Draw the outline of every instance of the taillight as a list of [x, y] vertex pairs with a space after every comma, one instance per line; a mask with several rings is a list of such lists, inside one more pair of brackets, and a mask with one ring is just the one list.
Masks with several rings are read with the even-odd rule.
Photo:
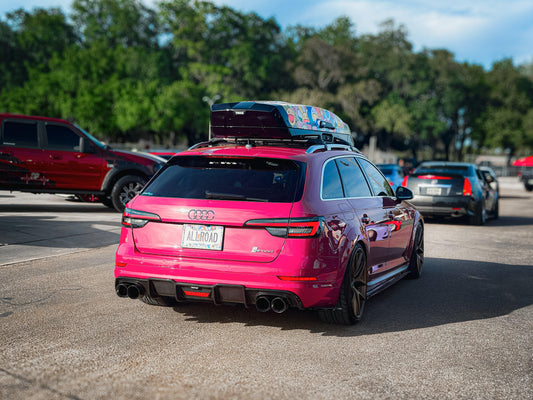
[[144, 226], [151, 221], [155, 221], [159, 222], [161, 219], [157, 214], [125, 208], [122, 219], [122, 226], [127, 227], [136, 228], [140, 228]]
[[317, 236], [320, 232], [321, 226], [324, 219], [323, 217], [315, 217], [313, 218], [274, 219], [256, 219], [247, 221], [244, 225], [248, 227], [253, 227], [264, 228], [272, 235], [277, 237], [296, 238], [308, 238]]
[[401, 186], [406, 187], [407, 187], [408, 183], [408, 176], [405, 176], [402, 182]]
[[463, 192], [463, 196], [472, 196], [472, 187], [470, 182], [468, 178], [466, 178], [464, 179]]

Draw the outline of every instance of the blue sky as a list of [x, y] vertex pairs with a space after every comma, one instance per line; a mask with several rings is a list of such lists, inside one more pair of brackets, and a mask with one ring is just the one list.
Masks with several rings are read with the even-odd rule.
[[[512, 57], [516, 65], [533, 62], [533, 0], [326, 0], [210, 0], [215, 3], [226, 5], [244, 12], [255, 12], [265, 18], [274, 17], [283, 28], [291, 25], [300, 24], [308, 26], [323, 27], [342, 15], [349, 16], [355, 26], [356, 34], [377, 33], [381, 22], [389, 18], [395, 19], [396, 24], [404, 24], [409, 34], [409, 39], [417, 52], [425, 48], [433, 49], [444, 48], [454, 53], [457, 61], [480, 64], [489, 70], [493, 62]], [[5, 13], [21, 7], [30, 10], [35, 7], [49, 8], [54, 6], [60, 7], [67, 13], [72, 0], [0, 0], [0, 18], [4, 17]], [[142, 0], [146, 5], [153, 5], [157, 0]]]

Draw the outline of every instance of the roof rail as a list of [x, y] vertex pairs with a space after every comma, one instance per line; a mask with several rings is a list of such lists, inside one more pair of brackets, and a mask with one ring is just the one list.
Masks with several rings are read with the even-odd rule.
[[346, 145], [340, 144], [327, 144], [323, 145], [313, 145], [309, 147], [306, 151], [306, 153], [312, 153], [320, 151], [342, 150], [351, 151], [361, 154], [360, 150], [353, 146]]

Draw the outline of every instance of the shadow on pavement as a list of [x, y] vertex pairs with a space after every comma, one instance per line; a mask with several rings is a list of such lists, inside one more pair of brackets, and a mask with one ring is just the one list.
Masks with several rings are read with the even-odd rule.
[[66, 202], [63, 204], [0, 204], [0, 212], [7, 213], [11, 212], [24, 213], [24, 212], [31, 213], [38, 212], [61, 213], [102, 213], [119, 214], [115, 210], [107, 207], [99, 203], [80, 203]]
[[[8, 229], [0, 229], [0, 249], [4, 249], [4, 253], [9, 246], [16, 245], [46, 248], [94, 248], [109, 244], [117, 243], [119, 238], [121, 214], [101, 204], [60, 202], [56, 203], [30, 204], [0, 204], [0, 224]], [[19, 248], [18, 252], [23, 256], [24, 248]], [[32, 254], [33, 258], [39, 254]]]
[[425, 263], [423, 273], [419, 280], [403, 280], [367, 301], [363, 320], [354, 326], [338, 326], [326, 324], [320, 321], [316, 313], [311, 311], [290, 310], [280, 315], [272, 313], [260, 313], [253, 309], [246, 310], [243, 306], [216, 306], [209, 304], [188, 304], [177, 306], [174, 310], [185, 315], [188, 321], [195, 321], [199, 323], [242, 323], [248, 326], [276, 326], [283, 330], [304, 329], [328, 336], [355, 336], [370, 335], [388, 332], [396, 332], [503, 316], [533, 304], [533, 266], [523, 266], [459, 260], [428, 258]]

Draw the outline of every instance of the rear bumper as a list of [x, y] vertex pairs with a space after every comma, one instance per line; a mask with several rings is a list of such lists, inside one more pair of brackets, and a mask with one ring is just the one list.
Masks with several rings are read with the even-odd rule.
[[421, 214], [425, 216], [445, 216], [460, 217], [468, 215], [473, 215], [475, 211], [475, 202], [471, 197], [455, 196], [450, 196], [446, 197], [442, 196], [416, 196], [409, 202], [414, 205]]
[[[214, 259], [192, 259], [181, 257], [171, 257], [140, 253], [128, 242], [122, 242], [116, 252], [115, 275], [116, 282], [141, 282], [146, 293], [152, 293], [156, 296], [167, 296], [183, 302], [182, 287], [208, 288], [210, 294], [205, 298], [187, 296], [186, 300], [210, 301], [214, 303], [239, 303], [253, 306], [258, 293], [267, 291], [282, 293], [284, 298], [293, 299], [287, 302], [293, 307], [302, 308], [329, 308], [335, 306], [344, 274], [337, 265], [314, 256], [302, 257], [292, 253], [286, 245], [286, 255], [281, 255], [271, 262], [265, 263], [255, 263]], [[316, 280], [281, 280], [279, 276], [316, 278]], [[246, 295], [235, 294], [236, 298], [230, 298], [228, 292], [236, 292], [236, 286]]]
[[293, 307], [303, 309], [303, 305], [299, 297], [290, 291], [285, 291], [266, 289], [250, 288], [240, 285], [199, 285], [182, 282], [178, 282], [168, 279], [146, 279], [126, 278], [120, 277], [115, 280], [115, 288], [116, 292], [119, 297], [128, 297], [125, 293], [120, 291], [120, 285], [137, 285], [142, 287], [141, 291], [143, 295], [146, 294], [153, 298], [162, 297], [169, 297], [174, 299], [179, 302], [186, 302], [195, 301], [212, 303], [216, 305], [227, 304], [242, 304], [246, 307], [256, 306], [256, 299], [261, 296], [265, 296], [270, 298], [281, 297], [288, 303], [289, 307]]

